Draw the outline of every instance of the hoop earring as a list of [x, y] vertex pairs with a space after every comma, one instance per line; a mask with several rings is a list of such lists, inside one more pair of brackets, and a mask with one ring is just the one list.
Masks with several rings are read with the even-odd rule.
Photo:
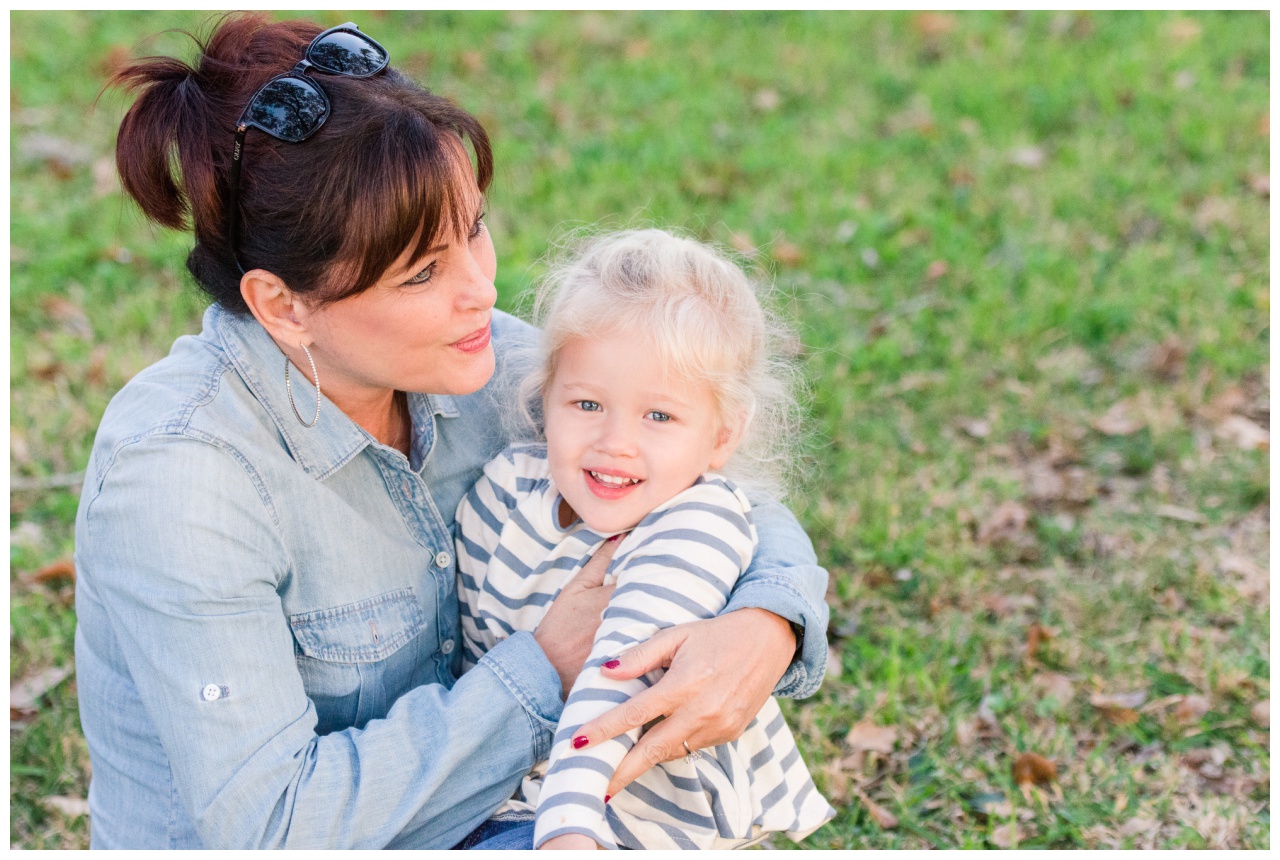
[[317, 394], [315, 415], [309, 425], [301, 416], [294, 401], [291, 387], [289, 367], [291, 363], [287, 355], [285, 359], [285, 381], [288, 398], [298, 422], [308, 429], [315, 426], [320, 415], [321, 405], [321, 393], [317, 370], [313, 358], [305, 345], [300, 343], [300, 347], [304, 352], [310, 364]]

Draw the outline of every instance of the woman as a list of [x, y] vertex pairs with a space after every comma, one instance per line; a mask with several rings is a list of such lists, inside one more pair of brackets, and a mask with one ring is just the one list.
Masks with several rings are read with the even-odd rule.
[[[460, 679], [452, 525], [456, 504], [490, 457], [505, 446], [493, 392], [507, 389], [503, 357], [530, 335], [529, 327], [494, 310], [495, 253], [480, 210], [493, 167], [487, 135], [473, 117], [394, 72], [381, 46], [350, 24], [322, 33], [313, 24], [231, 16], [216, 27], [194, 68], [172, 58], [149, 58], [122, 69], [112, 81], [140, 92], [121, 125], [116, 157], [125, 188], [152, 220], [196, 234], [187, 267], [214, 300], [200, 335], [178, 339], [169, 357], [138, 375], [112, 400], [95, 439], [77, 521], [77, 667], [82, 720], [94, 770], [90, 801], [94, 847], [531, 847], [531, 830], [525, 822], [484, 822], [549, 748], [564, 694], [580, 670], [607, 597], [600, 557], [556, 601], [535, 634], [511, 635]], [[619, 677], [670, 665], [662, 682], [590, 726], [604, 738], [667, 715], [638, 742], [613, 779], [615, 790], [654, 763], [735, 738], [772, 691], [805, 696], [817, 687], [825, 660], [825, 577], [796, 521], [776, 504], [759, 505], [760, 549], [720, 618], [674, 628], [620, 657]]]

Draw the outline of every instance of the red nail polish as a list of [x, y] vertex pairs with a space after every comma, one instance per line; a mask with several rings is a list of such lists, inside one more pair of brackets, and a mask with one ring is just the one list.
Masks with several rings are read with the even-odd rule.
[[611, 795], [606, 794], [604, 797], [604, 801], [607, 805], [611, 799]]
[[572, 744], [575, 749], [580, 749], [588, 745], [589, 739], [585, 736], [578, 736], [573, 739]]
[[611, 669], [617, 669], [620, 665], [620, 659], [613, 659], [608, 661], [603, 664], [604, 668]]

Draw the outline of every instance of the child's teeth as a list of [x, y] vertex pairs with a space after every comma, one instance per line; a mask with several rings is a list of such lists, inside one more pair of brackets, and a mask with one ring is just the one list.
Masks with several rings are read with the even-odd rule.
[[606, 475], [593, 471], [589, 473], [599, 481], [616, 486], [620, 486], [638, 482], [634, 479]]

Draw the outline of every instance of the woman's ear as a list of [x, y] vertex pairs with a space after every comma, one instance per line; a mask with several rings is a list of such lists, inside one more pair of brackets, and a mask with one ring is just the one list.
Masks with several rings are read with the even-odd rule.
[[241, 294], [254, 317], [278, 343], [293, 345], [311, 342], [305, 323], [305, 312], [300, 297], [292, 292], [280, 277], [263, 269], [253, 269], [241, 277]]
[[709, 469], [713, 471], [723, 468], [735, 451], [741, 441], [747, 422], [747, 415], [743, 413], [732, 420], [722, 424], [717, 437], [717, 442], [713, 450]]

